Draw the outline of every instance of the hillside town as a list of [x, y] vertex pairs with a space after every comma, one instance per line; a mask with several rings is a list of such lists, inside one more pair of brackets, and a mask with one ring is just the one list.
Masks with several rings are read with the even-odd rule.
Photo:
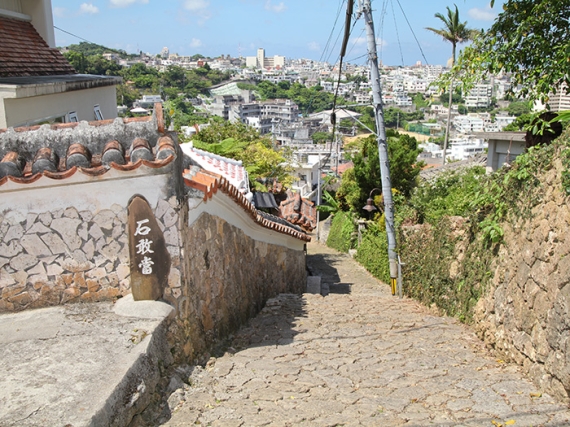
[[[203, 425], [251, 426], [440, 425], [556, 427], [570, 425], [570, 245], [567, 231], [570, 223], [570, 78], [567, 68], [569, 10], [558, 2], [504, 0], [488, 29], [475, 30], [459, 19], [458, 5], [433, 14], [443, 28], [424, 27], [453, 45], [447, 66], [425, 64], [393, 66], [379, 61], [370, 0], [343, 2], [336, 19], [346, 10], [343, 46], [336, 62], [286, 57], [257, 46], [255, 56], [178, 55], [165, 46], [158, 53], [129, 52], [92, 43], [56, 26], [58, 19], [99, 15], [125, 20], [134, 6], [151, 6], [148, 1], [110, 0], [105, 8], [86, 2], [71, 10], [49, 0], [0, 0], [0, 371], [0, 425], [8, 427], [63, 426], [145, 427]], [[363, 19], [366, 33], [366, 65], [344, 61], [352, 22]], [[210, 2], [188, 0], [181, 7], [208, 21]], [[82, 41], [58, 47], [55, 29]], [[263, 13], [283, 13], [287, 5], [266, 1]], [[456, 56], [456, 44], [470, 43]], [[542, 45], [540, 62], [532, 53]], [[253, 2], [238, 2], [248, 11]], [[176, 12], [164, 3], [160, 11]], [[191, 39], [198, 52], [201, 40]]]
[[[104, 53], [103, 57], [125, 68], [139, 63], [165, 73], [169, 67], [179, 67], [185, 70], [192, 70], [206, 66], [232, 76], [231, 80], [212, 87], [207, 95], [202, 94], [191, 101], [197, 111], [207, 116], [218, 116], [231, 122], [239, 121], [259, 131], [262, 136], [268, 134], [280, 145], [289, 146], [296, 150], [298, 159], [303, 159], [318, 168], [329, 172], [343, 162], [343, 149], [340, 140], [330, 141], [325, 147], [313, 145], [311, 136], [316, 132], [333, 132], [333, 126], [330, 121], [330, 112], [305, 113], [291, 99], [260, 100], [255, 90], [239, 88], [239, 82], [257, 83], [265, 81], [275, 84], [301, 84], [308, 88], [319, 86], [325, 93], [340, 95], [349, 106], [337, 113], [339, 120], [347, 120], [335, 130], [341, 135], [356, 136], [359, 113], [350, 110], [350, 106], [369, 105], [371, 98], [370, 69], [367, 65], [344, 64], [339, 75], [338, 65], [303, 59], [286, 58], [278, 55], [267, 57], [263, 48], [258, 49], [257, 56], [233, 58], [226, 54], [216, 58], [181, 56], [164, 47], [159, 54], [140, 54], [138, 58], [122, 59], [118, 54]], [[420, 136], [423, 152], [421, 159], [428, 164], [438, 164], [442, 157], [441, 141], [444, 135], [449, 109], [439, 100], [441, 91], [436, 82], [447, 69], [440, 65], [425, 65], [419, 61], [413, 66], [381, 66], [382, 101], [385, 109], [396, 109], [398, 116], [394, 127], [413, 131]], [[509, 106], [513, 101], [507, 93], [511, 83], [510, 75], [504, 74], [476, 84], [466, 92], [458, 86], [457, 90], [461, 93], [461, 103], [452, 104], [450, 142], [447, 154], [449, 161], [460, 161], [485, 153], [488, 148], [489, 133], [502, 131], [515, 121], [520, 111], [509, 112]], [[119, 106], [119, 112], [124, 113], [129, 108], [147, 108], [156, 102], [164, 102], [160, 95], [147, 94], [129, 106]], [[570, 96], [558, 91], [549, 101], [551, 111], [555, 112], [570, 109]], [[399, 123], [399, 113], [420, 113], [421, 119], [404, 122], [404, 115]], [[328, 154], [327, 161], [319, 167], [317, 158]], [[191, 136], [195, 129], [187, 126], [182, 130]], [[412, 99], [419, 96], [423, 102], [418, 104]], [[536, 105], [536, 111], [543, 107]]]

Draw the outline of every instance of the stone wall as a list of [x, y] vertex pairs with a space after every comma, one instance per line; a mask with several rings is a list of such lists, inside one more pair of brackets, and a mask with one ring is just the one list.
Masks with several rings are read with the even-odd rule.
[[[74, 207], [46, 212], [29, 212], [24, 220], [8, 211], [0, 215], [0, 311], [16, 311], [80, 301], [96, 301], [109, 300], [130, 293], [128, 239], [126, 231], [127, 221], [127, 207], [114, 204], [110, 208], [96, 211], [78, 209]], [[178, 219], [176, 198], [172, 197], [169, 201], [159, 200], [155, 209], [155, 215], [160, 227], [164, 232], [168, 250], [179, 258]], [[175, 287], [179, 272], [174, 265], [171, 271]]]
[[558, 160], [553, 168], [541, 179], [544, 190], [544, 203], [534, 208], [532, 220], [520, 220], [514, 225], [505, 225], [504, 243], [497, 256], [493, 280], [486, 294], [478, 303], [475, 315], [475, 328], [480, 337], [511, 361], [521, 364], [540, 387], [560, 398], [568, 398], [570, 394], [570, 232], [570, 211], [567, 197], [562, 193], [560, 183], [561, 164]]
[[201, 356], [219, 339], [225, 337], [262, 309], [266, 300], [280, 293], [300, 293], [304, 291], [306, 284], [305, 252], [252, 239], [241, 230], [217, 216], [207, 213], [202, 213], [199, 218], [186, 229], [182, 237], [183, 248], [181, 254], [180, 265], [182, 272], [180, 287], [170, 289], [171, 295], [164, 297], [178, 308], [178, 321], [172, 331], [172, 339], [177, 339], [178, 358], [193, 359]]

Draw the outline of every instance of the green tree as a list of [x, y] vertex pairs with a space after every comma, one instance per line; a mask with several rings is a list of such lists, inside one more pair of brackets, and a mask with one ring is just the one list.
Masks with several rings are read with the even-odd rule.
[[[359, 214], [366, 202], [372, 189], [380, 187], [381, 182], [377, 141], [374, 135], [361, 139], [361, 149], [351, 157], [355, 167], [344, 173], [340, 188], [337, 193], [337, 199], [343, 208], [347, 208]], [[417, 157], [421, 151], [415, 138], [387, 129], [388, 154], [389, 158], [392, 188], [406, 197], [410, 195], [412, 190], [417, 184], [417, 180], [423, 164], [417, 161]]]
[[185, 86], [186, 77], [185, 74], [185, 70], [179, 66], [172, 65], [168, 66], [164, 73], [162, 73], [162, 78], [165, 86], [176, 88], [183, 90]]
[[[425, 28], [442, 37], [446, 41], [452, 44], [451, 66], [453, 67], [456, 57], [456, 49], [458, 44], [466, 42], [474, 38], [475, 32], [467, 27], [467, 22], [460, 22], [458, 10], [457, 6], [455, 4], [455, 11], [453, 11], [447, 6], [447, 17], [440, 13], [436, 13], [435, 17], [441, 20], [444, 27], [440, 29], [429, 27]], [[449, 87], [449, 92], [448, 103], [449, 107], [443, 151], [443, 163], [445, 164], [446, 151], [448, 142], [451, 122], [451, 106], [453, 101], [452, 97], [453, 91], [453, 81], [451, 81]]]
[[268, 191], [263, 182], [272, 182], [275, 178], [286, 187], [291, 185], [293, 180], [289, 163], [290, 152], [273, 149], [271, 141], [267, 137], [263, 137], [254, 129], [239, 122], [232, 123], [216, 118], [210, 121], [210, 126], [204, 129], [193, 138], [194, 145], [198, 148], [237, 160], [241, 160], [250, 177], [251, 187], [261, 191]]
[[219, 117], [214, 117], [209, 121], [210, 125], [201, 131], [193, 137], [193, 140], [201, 142], [205, 144], [215, 144], [229, 138], [233, 138], [240, 141], [252, 142], [258, 140], [260, 137], [259, 133], [253, 128], [239, 122], [234, 123], [226, 121]]
[[332, 133], [328, 132], [315, 132], [311, 137], [313, 141], [313, 143], [318, 144], [323, 144], [329, 141], [332, 141]]
[[509, 114], [518, 117], [524, 114], [529, 114], [531, 111], [528, 102], [520, 101], [516, 101], [510, 103], [507, 110]]
[[570, 89], [570, 73], [568, 73], [568, 60], [570, 49], [570, 38], [568, 34], [568, 23], [570, 19], [570, 8], [567, 0], [508, 0], [502, 5], [502, 9], [491, 28], [475, 39], [474, 43], [463, 51], [454, 70], [454, 74], [459, 74], [464, 82], [469, 83], [482, 80], [489, 75], [496, 75], [502, 72], [511, 73], [511, 95], [516, 87], [520, 90], [520, 95], [529, 99], [547, 101], [549, 94], [561, 90], [563, 84]]

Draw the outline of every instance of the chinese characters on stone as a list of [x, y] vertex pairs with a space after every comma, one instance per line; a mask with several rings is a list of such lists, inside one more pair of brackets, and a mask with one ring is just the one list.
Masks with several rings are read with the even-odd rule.
[[[146, 254], [150, 254], [155, 252], [151, 248], [153, 241], [145, 238], [140, 238], [136, 246], [137, 250], [137, 254], [143, 255], [143, 259], [141, 261], [138, 265], [143, 275], [148, 275], [152, 273], [152, 266], [154, 263], [150, 257], [146, 256]], [[143, 224], [150, 222], [147, 218], [142, 220], [137, 222], [137, 227], [134, 236], [145, 236], [149, 234], [151, 230], [151, 228]]]

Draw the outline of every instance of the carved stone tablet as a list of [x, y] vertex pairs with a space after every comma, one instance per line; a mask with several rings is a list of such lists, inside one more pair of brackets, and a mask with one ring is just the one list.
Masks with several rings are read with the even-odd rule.
[[166, 246], [164, 236], [147, 201], [141, 196], [136, 196], [131, 199], [128, 209], [128, 222], [131, 288], [134, 300], [156, 300], [162, 297], [164, 289], [167, 283], [169, 274], [171, 261]]

